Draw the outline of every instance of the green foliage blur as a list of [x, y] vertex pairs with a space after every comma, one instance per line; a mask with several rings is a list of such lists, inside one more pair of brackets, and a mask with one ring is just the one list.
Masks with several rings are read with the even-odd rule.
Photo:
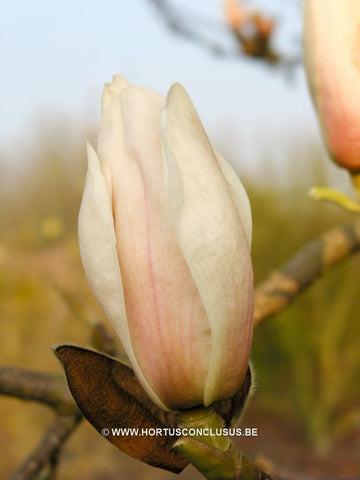
[[[255, 331], [252, 358], [257, 380], [256, 402], [285, 420], [295, 423], [312, 451], [325, 454], [338, 442], [360, 428], [360, 411], [359, 407], [360, 387], [358, 380], [360, 373], [360, 299], [357, 281], [360, 264], [360, 259], [356, 255], [330, 270], [281, 313], [259, 325]], [[328, 180], [326, 159], [319, 148], [314, 147], [307, 158], [300, 160], [304, 172], [299, 175], [299, 166], [292, 168], [289, 162], [285, 185], [281, 189], [276, 189], [276, 183], [260, 188], [252, 184], [248, 190], [252, 204], [254, 223], [253, 255], [255, 274], [255, 283], [258, 284], [309, 241], [336, 225], [352, 221], [356, 217], [342, 211], [338, 207], [313, 200], [306, 194], [312, 186], [327, 185]], [[294, 161], [303, 153], [295, 148], [292, 154]], [[341, 176], [342, 172], [336, 166], [333, 174]]]
[[[1, 177], [0, 202], [0, 310], [0, 363], [59, 372], [60, 368], [48, 346], [65, 342], [88, 344], [88, 326], [76, 317], [58, 289], [70, 292], [89, 317], [103, 317], [88, 287], [81, 267], [76, 234], [77, 217], [86, 171], [85, 140], [94, 138], [92, 128], [87, 128], [80, 134], [67, 125], [44, 125], [39, 136], [23, 151], [24, 161], [18, 165], [10, 165], [6, 158], [0, 158]], [[260, 411], [296, 425], [304, 441], [313, 451], [326, 452], [338, 441], [360, 428], [360, 411], [357, 406], [360, 395], [359, 375], [360, 371], [360, 299], [357, 286], [360, 258], [355, 257], [334, 268], [282, 313], [260, 325], [255, 332], [252, 360], [257, 377], [253, 411]], [[355, 218], [333, 206], [312, 200], [307, 193], [313, 185], [325, 185], [338, 175], [343, 178], [345, 174], [336, 169], [329, 174], [328, 163], [319, 145], [294, 140], [288, 140], [283, 156], [286, 160], [281, 163], [264, 152], [256, 174], [241, 175], [251, 201], [254, 225], [252, 254], [257, 285], [306, 243], [329, 228]], [[33, 447], [52, 418], [52, 413], [39, 405], [30, 405], [13, 399], [0, 397], [0, 437], [7, 439], [1, 450], [7, 461], [0, 465], [0, 476], [9, 474]], [[121, 454], [111, 447], [87, 425], [82, 425], [70, 441], [64, 464], [85, 456], [88, 461], [77, 464], [77, 478], [116, 478], [104, 474]], [[151, 478], [141, 474], [138, 462], [129, 460], [127, 467], [129, 478]]]

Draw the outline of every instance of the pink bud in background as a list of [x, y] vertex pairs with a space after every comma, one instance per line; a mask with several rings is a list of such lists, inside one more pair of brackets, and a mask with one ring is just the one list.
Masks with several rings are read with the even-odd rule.
[[97, 150], [88, 145], [89, 165], [79, 218], [79, 240], [82, 260], [88, 281], [103, 310], [122, 342], [136, 375], [150, 398], [161, 408], [186, 408], [231, 397], [239, 389], [246, 372], [251, 348], [253, 321], [253, 278], [250, 254], [251, 228], [251, 215], [248, 197], [236, 174], [223, 157], [212, 148], [193, 105], [184, 88], [179, 84], [172, 85], [166, 98], [149, 89], [131, 86], [121, 77], [115, 76], [111, 84], [105, 84], [102, 101], [102, 115]]
[[252, 20], [254, 24], [255, 29], [258, 35], [262, 37], [269, 37], [273, 34], [275, 25], [275, 23], [273, 19], [265, 17], [258, 12], [254, 12], [252, 16]]
[[225, 17], [228, 23], [233, 30], [237, 30], [244, 26], [248, 21], [250, 16], [250, 12], [244, 5], [241, 0], [224, 0], [223, 6], [224, 10]]
[[304, 54], [306, 71], [311, 91], [321, 124], [322, 130], [330, 155], [341, 166], [353, 172], [360, 171], [360, 0], [305, 0], [304, 31]]

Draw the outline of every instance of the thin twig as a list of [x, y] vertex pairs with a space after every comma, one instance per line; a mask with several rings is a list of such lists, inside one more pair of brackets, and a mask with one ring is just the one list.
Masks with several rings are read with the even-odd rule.
[[63, 413], [68, 412], [72, 412], [77, 409], [69, 391], [64, 381], [63, 375], [58, 375], [42, 372], [21, 368], [8, 366], [4, 366], [0, 368], [0, 394], [17, 397], [24, 400], [40, 402], [52, 407], [57, 411]]
[[52, 425], [48, 429], [40, 443], [26, 459], [19, 468], [13, 475], [10, 480], [33, 480], [37, 479], [39, 474], [46, 468], [51, 472], [55, 471], [58, 461], [60, 452], [66, 440], [76, 427], [83, 417], [78, 412], [73, 414], [58, 416]]
[[[193, 42], [201, 46], [207, 50], [212, 54], [224, 58], [238, 58], [261, 62], [265, 64], [282, 68], [287, 72], [292, 72], [295, 67], [301, 64], [302, 58], [298, 52], [290, 57], [271, 50], [268, 51], [269, 54], [259, 55], [250, 54], [241, 42], [236, 42], [235, 49], [226, 45], [227, 42], [223, 42], [212, 40], [221, 33], [228, 34], [230, 29], [219, 22], [218, 24], [210, 23], [205, 17], [201, 18], [197, 17], [196, 22], [193, 21], [194, 17], [194, 12], [185, 13], [183, 8], [177, 9], [173, 3], [168, 0], [148, 0], [157, 10], [167, 28], [175, 34]], [[210, 33], [206, 35], [202, 32], [204, 28]], [[209, 31], [209, 26], [212, 27], [212, 34]]]
[[[210, 51], [211, 53], [221, 57], [235, 57], [238, 53], [235, 49], [231, 49], [222, 45], [218, 42], [211, 40], [193, 28], [187, 18], [183, 18], [183, 15], [176, 11], [174, 7], [169, 4], [166, 0], [150, 0], [161, 16], [165, 24], [172, 32], [204, 47]], [[208, 22], [203, 18], [203, 22], [207, 26]], [[193, 15], [189, 18], [193, 19]]]
[[270, 277], [257, 287], [255, 291], [255, 310], [254, 319], [255, 325], [285, 309], [300, 293], [309, 286], [330, 267], [345, 259], [360, 249], [360, 219], [352, 223], [344, 225], [333, 229], [308, 244], [280, 268], [272, 273]]
[[[17, 397], [29, 401], [36, 401], [50, 406], [56, 410], [58, 414], [57, 418], [49, 428], [40, 442], [25, 460], [11, 478], [11, 480], [36, 480], [46, 470], [46, 478], [54, 478], [61, 450], [66, 441], [80, 422], [82, 417], [68, 389], [63, 375], [58, 375], [15, 367], [4, 366], [0, 368], [0, 394]], [[96, 321], [91, 327], [91, 341], [98, 348], [111, 355], [116, 354], [117, 350], [113, 337], [106, 327]]]

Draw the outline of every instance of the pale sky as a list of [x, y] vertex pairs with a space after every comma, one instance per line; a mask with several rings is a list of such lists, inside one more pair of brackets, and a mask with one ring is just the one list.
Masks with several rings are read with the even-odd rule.
[[[176, 36], [167, 30], [153, 6], [145, 0], [0, 0], [0, 60], [1, 64], [0, 85], [0, 149], [8, 155], [20, 141], [31, 139], [39, 118], [68, 118], [73, 122], [98, 123], [102, 85], [116, 73], [122, 74], [131, 83], [147, 86], [165, 94], [172, 82], [182, 82], [187, 89], [202, 119], [210, 137], [219, 143], [230, 141], [237, 144], [232, 147], [243, 157], [242, 162], [250, 162], [251, 153], [261, 144], [276, 146], [286, 136], [298, 133], [318, 136], [318, 129], [302, 69], [298, 68], [291, 83], [282, 73], [249, 61], [216, 58], [200, 46]], [[222, 34], [221, 0], [173, 0], [173, 3], [201, 18], [209, 18], [210, 34], [231, 46], [231, 38]], [[276, 12], [282, 12], [282, 36], [293, 41], [300, 35], [299, 8], [290, 6], [291, 0], [267, 0], [266, 4]], [[228, 130], [229, 138], [223, 138]]]

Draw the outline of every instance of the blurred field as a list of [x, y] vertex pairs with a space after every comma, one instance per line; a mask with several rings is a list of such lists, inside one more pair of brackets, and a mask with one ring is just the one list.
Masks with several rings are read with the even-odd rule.
[[[351, 475], [360, 469], [356, 454], [360, 445], [360, 386], [358, 380], [360, 372], [360, 299], [358, 293], [359, 258], [354, 258], [333, 270], [279, 316], [258, 327], [255, 335], [253, 357], [257, 380], [254, 399], [243, 420], [244, 426], [258, 426], [260, 436], [243, 444], [245, 451], [265, 462], [278, 462], [286, 468], [299, 468], [301, 472], [324, 473]], [[84, 132], [84, 137], [74, 142], [72, 132], [63, 127], [45, 131], [44, 140], [36, 140], [26, 151], [26, 160], [22, 166], [12, 167], [0, 158], [1, 179], [0, 242], [0, 363], [58, 372], [60, 368], [49, 346], [65, 342], [88, 345], [88, 329], [71, 311], [56, 287], [72, 292], [90, 317], [102, 315], [86, 283], [80, 262], [76, 234], [76, 225], [85, 172], [84, 140], [92, 137], [91, 130]], [[252, 204], [254, 224], [253, 256], [256, 282], [260, 283], [271, 270], [284, 261], [306, 242], [330, 227], [353, 218], [333, 207], [315, 202], [306, 196], [310, 186], [326, 183], [328, 174], [323, 167], [324, 160], [317, 147], [310, 148], [305, 157], [299, 145], [290, 142], [286, 154], [289, 160], [279, 171], [264, 153], [263, 169], [258, 179], [244, 179]], [[59, 473], [59, 479], [98, 480], [121, 478], [157, 479], [174, 478], [171, 474], [147, 467], [115, 450], [88, 425], [84, 423], [67, 443]], [[7, 478], [41, 437], [54, 414], [44, 407], [0, 396], [0, 478]], [[193, 469], [189, 468], [179, 478], [201, 478]]]

